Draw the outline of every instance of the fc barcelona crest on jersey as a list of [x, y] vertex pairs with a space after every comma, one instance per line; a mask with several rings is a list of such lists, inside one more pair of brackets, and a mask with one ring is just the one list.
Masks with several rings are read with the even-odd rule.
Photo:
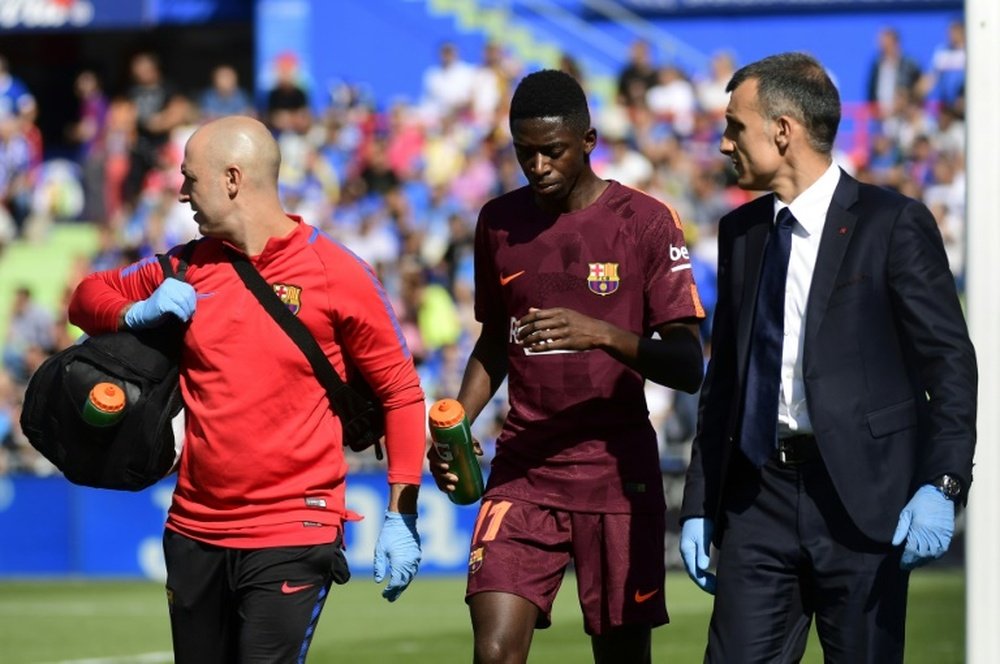
[[297, 315], [301, 307], [301, 288], [293, 285], [281, 284], [273, 284], [274, 292], [278, 295], [279, 299], [285, 304], [293, 315]]
[[477, 573], [482, 566], [484, 554], [484, 547], [478, 547], [470, 552], [469, 563], [469, 573], [472, 574]]
[[604, 296], [612, 294], [618, 289], [620, 282], [618, 274], [619, 263], [589, 263], [589, 272], [587, 281], [590, 291], [598, 295]]

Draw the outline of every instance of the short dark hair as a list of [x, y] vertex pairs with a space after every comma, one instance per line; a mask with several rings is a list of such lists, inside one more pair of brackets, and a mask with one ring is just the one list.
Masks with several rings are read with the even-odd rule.
[[562, 118], [567, 125], [583, 134], [591, 128], [591, 120], [586, 96], [579, 82], [571, 75], [559, 70], [546, 69], [529, 74], [522, 79], [515, 90], [510, 105], [509, 119], [511, 124], [519, 120], [543, 118]]
[[727, 85], [726, 91], [731, 92], [748, 79], [755, 79], [758, 84], [757, 99], [761, 114], [771, 121], [783, 115], [794, 118], [806, 127], [812, 147], [822, 154], [831, 154], [841, 116], [841, 107], [839, 93], [823, 67], [815, 58], [804, 53], [789, 52], [770, 56], [745, 66], [736, 72]]

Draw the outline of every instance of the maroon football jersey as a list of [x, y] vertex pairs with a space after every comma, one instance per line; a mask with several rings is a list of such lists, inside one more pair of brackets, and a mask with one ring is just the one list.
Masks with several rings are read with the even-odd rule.
[[647, 337], [662, 323], [705, 316], [691, 275], [691, 266], [679, 219], [669, 207], [644, 194], [612, 181], [599, 199], [583, 210], [561, 214], [545, 213], [534, 204], [532, 192], [527, 186], [488, 202], [479, 216], [476, 239], [476, 319], [509, 326], [509, 413], [499, 439], [487, 490], [491, 496], [506, 496], [575, 511], [624, 512], [663, 509], [662, 484], [655, 432], [649, 422], [642, 376], [603, 351], [530, 353], [515, 341], [514, 326], [532, 308], [565, 307]]

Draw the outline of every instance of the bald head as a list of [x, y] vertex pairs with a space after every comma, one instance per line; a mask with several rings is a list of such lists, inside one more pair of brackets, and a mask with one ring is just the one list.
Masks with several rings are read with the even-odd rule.
[[242, 116], [228, 116], [209, 122], [198, 129], [189, 141], [189, 148], [201, 151], [203, 156], [213, 168], [224, 169], [230, 166], [237, 166], [242, 173], [244, 183], [256, 189], [267, 190], [276, 190], [280, 163], [280, 152], [276, 142], [264, 124], [253, 118]]

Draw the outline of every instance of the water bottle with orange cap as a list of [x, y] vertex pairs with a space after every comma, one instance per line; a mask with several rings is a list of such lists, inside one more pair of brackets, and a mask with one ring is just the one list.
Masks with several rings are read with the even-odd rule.
[[455, 490], [448, 494], [451, 501], [456, 504], [467, 505], [478, 501], [483, 492], [483, 481], [481, 469], [474, 450], [474, 444], [469, 423], [462, 405], [456, 399], [440, 399], [432, 405], [428, 417], [431, 436], [438, 454], [449, 466], [449, 471], [458, 477]]
[[127, 402], [124, 390], [119, 386], [110, 382], [98, 382], [91, 390], [83, 406], [82, 413], [83, 418], [88, 424], [98, 427], [106, 427], [117, 423], [125, 414]]

